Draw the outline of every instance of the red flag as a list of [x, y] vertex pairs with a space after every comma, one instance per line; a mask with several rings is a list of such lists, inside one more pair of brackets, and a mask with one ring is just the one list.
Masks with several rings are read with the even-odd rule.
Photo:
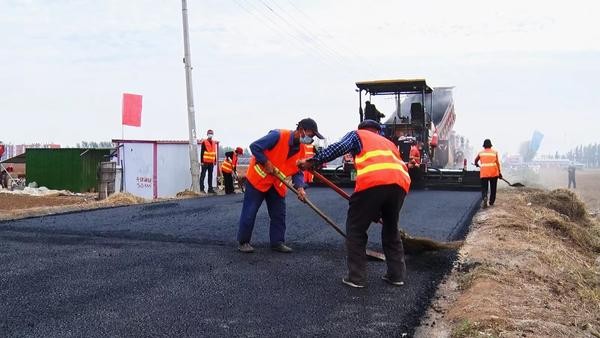
[[142, 96], [140, 95], [123, 93], [122, 114], [122, 124], [131, 126], [140, 127], [141, 125], [142, 98]]

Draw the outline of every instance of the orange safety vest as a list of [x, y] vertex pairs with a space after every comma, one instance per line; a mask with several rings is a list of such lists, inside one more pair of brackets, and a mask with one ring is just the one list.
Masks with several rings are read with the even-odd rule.
[[225, 174], [231, 174], [233, 171], [233, 165], [232, 161], [228, 158], [225, 158], [221, 165], [221, 172]]
[[494, 178], [499, 176], [500, 172], [500, 164], [498, 158], [498, 154], [496, 150], [490, 148], [486, 148], [480, 151], [478, 155], [480, 163], [480, 178]]
[[[279, 129], [280, 137], [276, 145], [272, 148], [264, 151], [266, 158], [287, 177], [296, 174], [299, 170], [296, 164], [297, 161], [305, 158], [305, 145], [300, 144], [300, 150], [294, 155], [288, 158], [289, 148], [289, 141], [292, 131]], [[276, 176], [265, 173], [263, 165], [257, 162], [255, 157], [253, 156], [250, 161], [246, 177], [253, 187], [262, 192], [266, 192], [273, 186], [280, 196], [284, 197], [288, 189]]]
[[416, 145], [412, 145], [410, 150], [409, 157], [411, 161], [414, 160], [416, 165], [420, 165], [421, 161], [421, 157], [420, 152], [417, 146]]
[[205, 149], [202, 158], [202, 163], [210, 164], [214, 164], [216, 161], [216, 152], [214, 148], [214, 142], [209, 140], [204, 140], [203, 142]]
[[367, 130], [357, 130], [362, 146], [361, 152], [355, 156], [356, 176], [356, 180], [355, 193], [376, 186], [394, 184], [398, 185], [408, 193], [411, 181], [406, 164], [402, 161], [397, 148], [391, 141], [377, 134]]
[[[312, 145], [306, 145], [305, 158], [308, 159], [314, 157], [315, 153], [314, 152], [314, 146]], [[314, 180], [314, 174], [307, 170], [305, 170], [304, 173], [304, 179], [305, 183], [312, 183]]]

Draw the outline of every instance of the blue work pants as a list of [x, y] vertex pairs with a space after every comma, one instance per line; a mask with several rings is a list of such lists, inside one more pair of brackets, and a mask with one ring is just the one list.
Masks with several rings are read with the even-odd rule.
[[285, 235], [286, 225], [285, 221], [286, 215], [286, 206], [285, 197], [281, 197], [277, 192], [273, 186], [267, 192], [262, 192], [258, 190], [248, 181], [246, 181], [242, 210], [240, 218], [238, 236], [238, 242], [241, 244], [250, 242], [254, 226], [257, 213], [263, 201], [266, 200], [267, 208], [270, 219], [270, 227], [269, 232], [271, 245], [276, 245], [280, 243], [285, 243]]

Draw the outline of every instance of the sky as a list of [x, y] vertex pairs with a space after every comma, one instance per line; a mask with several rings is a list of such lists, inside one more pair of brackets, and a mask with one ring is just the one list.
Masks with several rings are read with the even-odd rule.
[[[600, 55], [600, 20], [596, 20], [599, 6], [596, 1], [440, 1], [274, 0], [188, 0], [195, 119], [199, 138], [210, 128], [223, 146], [247, 146], [273, 128], [293, 128], [302, 117], [314, 117], [322, 134], [334, 141], [358, 125], [358, 97], [354, 87], [357, 81], [402, 78], [425, 78], [430, 86], [453, 86], [457, 117], [455, 130], [478, 146], [488, 137], [502, 153], [516, 153], [521, 142], [528, 140], [536, 129], [545, 134], [540, 153], [564, 152], [577, 145], [598, 142]], [[83, 141], [107, 141], [123, 137], [130, 139], [188, 140], [188, 129], [181, 2], [160, 0], [52, 0], [0, 0], [0, 141], [7, 143], [53, 142], [67, 146]], [[121, 126], [121, 102], [123, 92], [143, 95], [142, 127], [138, 128]]]

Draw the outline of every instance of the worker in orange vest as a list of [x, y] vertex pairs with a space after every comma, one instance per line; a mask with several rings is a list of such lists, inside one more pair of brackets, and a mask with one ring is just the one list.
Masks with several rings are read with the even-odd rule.
[[[306, 159], [312, 158], [315, 154], [315, 150], [314, 145], [310, 144], [308, 146], [307, 144], [305, 148], [306, 152], [305, 153]], [[306, 184], [313, 183], [314, 179], [314, 174], [312, 174], [309, 170], [305, 170], [307, 171], [304, 171], [304, 180]]]
[[272, 130], [265, 136], [254, 142], [250, 146], [252, 156], [246, 176], [246, 183], [238, 233], [239, 251], [249, 254], [255, 250], [250, 243], [257, 213], [263, 201], [266, 201], [270, 219], [270, 244], [272, 250], [284, 253], [289, 253], [293, 250], [285, 244], [285, 235], [286, 225], [285, 221], [286, 207], [285, 196], [288, 188], [274, 175], [276, 167], [286, 176], [292, 176], [292, 183], [299, 193], [298, 199], [304, 200], [305, 196], [303, 174], [296, 165], [297, 161], [306, 158], [305, 145], [313, 143], [312, 137], [324, 138], [319, 132], [316, 122], [310, 118], [300, 120], [295, 130]]
[[408, 167], [411, 168], [419, 168], [421, 163], [421, 154], [416, 140], [414, 140], [411, 146], [409, 154], [409, 162]]
[[382, 243], [387, 265], [387, 272], [381, 279], [395, 286], [403, 286], [406, 271], [403, 246], [398, 229], [399, 214], [411, 182], [407, 166], [401, 159], [398, 149], [391, 141], [379, 135], [380, 124], [372, 120], [365, 120], [358, 125], [358, 130], [349, 132], [339, 141], [320, 151], [311, 159], [299, 161], [298, 166], [305, 169], [315, 168], [321, 163], [332, 160], [349, 152], [355, 157], [354, 161], [356, 168], [356, 181], [355, 190], [350, 199], [346, 225], [346, 239], [348, 274], [342, 281], [347, 286], [358, 288], [363, 288], [366, 284], [366, 270], [367, 258], [365, 253], [367, 242], [367, 231], [371, 223], [375, 220], [382, 219]]
[[225, 188], [225, 194], [233, 194], [235, 191], [233, 183], [233, 173], [237, 173], [237, 168], [238, 156], [243, 154], [243, 150], [241, 147], [237, 147], [234, 151], [230, 151], [225, 153], [225, 159], [221, 165], [221, 172], [223, 175], [224, 184]]
[[482, 205], [485, 209], [488, 205], [488, 186], [489, 184], [490, 192], [489, 205], [491, 206], [495, 203], [498, 178], [502, 179], [501, 168], [497, 150], [492, 149], [492, 144], [490, 140], [486, 139], [483, 144], [484, 149], [479, 152], [474, 162], [477, 167], [480, 167], [480, 175], [483, 201]]
[[217, 154], [217, 146], [213, 139], [214, 133], [210, 128], [207, 132], [207, 139], [202, 140], [201, 147], [201, 165], [200, 186], [200, 190], [204, 193], [204, 180], [208, 172], [208, 193], [215, 193], [213, 186], [213, 169], [216, 164], [217, 160], [216, 158]]

